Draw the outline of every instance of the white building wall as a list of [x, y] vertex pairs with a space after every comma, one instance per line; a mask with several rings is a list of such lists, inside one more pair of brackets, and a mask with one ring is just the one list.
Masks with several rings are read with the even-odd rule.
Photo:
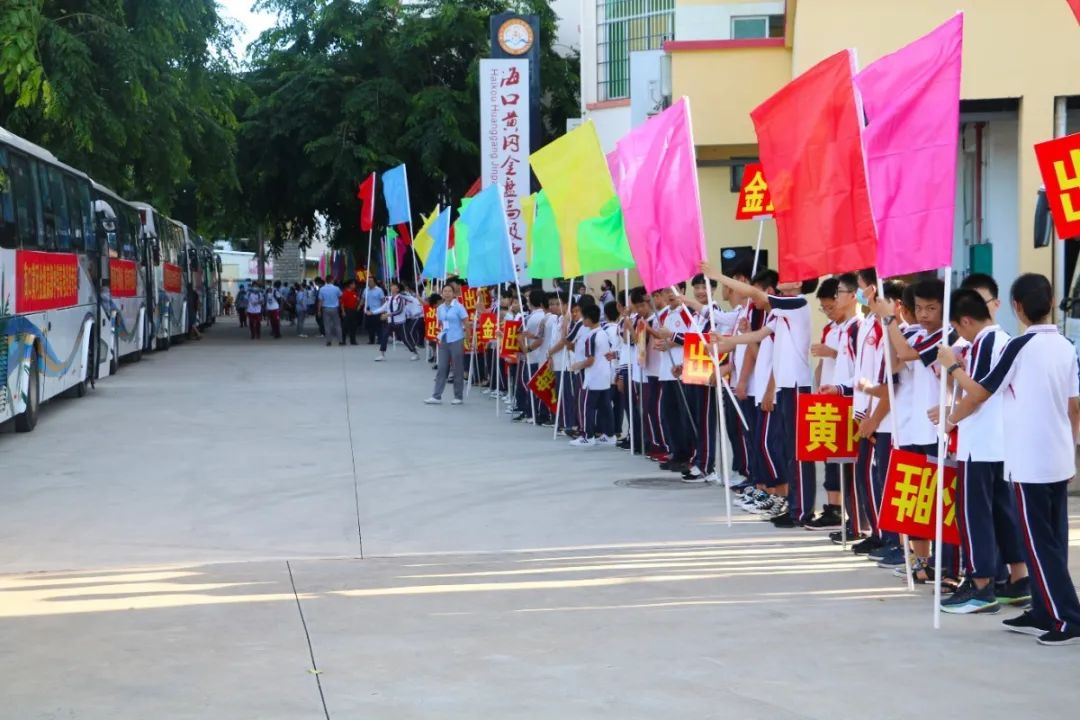
[[605, 153], [611, 152], [615, 147], [616, 142], [628, 133], [631, 128], [631, 107], [627, 104], [623, 106], [592, 110], [583, 113], [583, 118], [592, 120], [596, 126], [602, 147]]
[[553, 0], [550, 5], [559, 19], [555, 50], [561, 54], [568, 54], [572, 51], [579, 50], [581, 46], [581, 25], [583, 0]]
[[1019, 190], [1019, 120], [994, 120], [988, 125], [985, 210], [984, 236], [992, 243], [993, 263], [993, 274], [1004, 299], [998, 314], [999, 325], [1012, 334], [1019, 333], [1019, 325], [1007, 299], [1009, 289], [1019, 273], [1019, 257], [1020, 245], [1033, 243], [1033, 236], [1029, 224], [1027, 233], [1017, 239], [1016, 232], [1019, 222], [1018, 194]]
[[679, 41], [708, 40], [724, 40], [731, 39], [731, 17], [782, 15], [785, 11], [785, 2], [779, 2], [737, 3], [705, 5], [678, 5], [675, 17], [675, 39]]

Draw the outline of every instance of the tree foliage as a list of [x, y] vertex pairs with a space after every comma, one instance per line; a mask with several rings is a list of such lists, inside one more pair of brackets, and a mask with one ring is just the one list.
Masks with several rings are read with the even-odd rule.
[[357, 226], [356, 185], [371, 172], [407, 162], [414, 213], [458, 199], [479, 175], [478, 61], [490, 54], [489, 17], [507, 9], [539, 14], [541, 20], [544, 140], [562, 131], [567, 117], [578, 115], [578, 59], [562, 57], [553, 50], [557, 18], [546, 1], [475, 0], [468, 2], [441, 0], [405, 4], [397, 0], [262, 0], [261, 7], [278, 13], [279, 23], [256, 41], [248, 82], [255, 99], [242, 117], [238, 155], [244, 195], [250, 200], [254, 214], [275, 224], [277, 241], [290, 232], [304, 235], [313, 230], [316, 213], [327, 217], [337, 246], [366, 246]]
[[146, 200], [192, 224], [211, 222], [212, 214], [199, 212], [199, 208], [219, 208], [217, 197], [239, 184], [235, 169], [236, 119], [233, 109], [245, 87], [237, 78], [230, 53], [232, 29], [219, 17], [215, 0], [6, 0], [0, 15], [0, 124], [51, 150], [58, 157], [126, 196]]

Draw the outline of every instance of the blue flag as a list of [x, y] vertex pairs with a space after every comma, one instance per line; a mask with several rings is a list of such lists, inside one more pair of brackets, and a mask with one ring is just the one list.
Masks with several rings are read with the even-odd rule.
[[428, 233], [434, 240], [421, 274], [423, 278], [444, 280], [446, 276], [447, 256], [447, 249], [449, 238], [451, 208], [446, 207], [439, 215], [429, 228]]
[[389, 226], [411, 222], [411, 211], [409, 199], [406, 168], [403, 164], [383, 173], [382, 178], [382, 187], [385, 203], [387, 207], [389, 219]]
[[501, 188], [497, 183], [489, 186], [474, 197], [460, 218], [460, 222], [467, 227], [470, 245], [469, 262], [467, 270], [467, 279], [470, 286], [479, 287], [515, 281], [516, 278]]

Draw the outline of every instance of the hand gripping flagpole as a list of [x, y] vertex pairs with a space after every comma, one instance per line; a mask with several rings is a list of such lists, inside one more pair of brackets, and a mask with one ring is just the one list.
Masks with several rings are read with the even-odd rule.
[[[934, 553], [935, 557], [934, 604], [933, 625], [935, 630], [940, 628], [942, 585], [943, 525], [944, 508], [943, 503], [945, 463], [947, 447], [947, 437], [944, 431], [946, 414], [947, 384], [948, 377], [943, 368], [939, 368], [940, 379], [938, 408], [939, 414], [935, 508], [936, 512]], [[949, 346], [952, 281], [952, 265], [945, 267], [942, 335], [940, 347]]]
[[630, 445], [631, 456], [635, 453], [635, 431], [633, 419], [633, 363], [634, 357], [632, 351], [630, 322], [629, 324], [630, 311], [629, 269], [624, 269], [624, 288], [625, 306], [627, 310], [626, 339], [625, 341], [628, 349], [627, 354], [628, 359], [625, 391], [627, 399]]
[[500, 358], [500, 353], [503, 334], [505, 332], [504, 319], [501, 310], [501, 291], [502, 285], [501, 283], [496, 286], [496, 316], [497, 338], [494, 356], [495, 390], [496, 401], [495, 406], [496, 419], [499, 417], [502, 403], [500, 392], [501, 387]]

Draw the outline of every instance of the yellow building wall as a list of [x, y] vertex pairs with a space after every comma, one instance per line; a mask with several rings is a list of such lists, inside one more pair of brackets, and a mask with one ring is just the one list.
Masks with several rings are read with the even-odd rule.
[[1067, 3], [1053, 0], [1019, 3], [997, 0], [957, 0], [947, 3], [936, 0], [788, 0], [796, 3], [792, 57], [795, 76], [841, 48], [855, 47], [861, 68], [948, 20], [957, 9], [965, 12], [964, 62], [961, 97], [965, 99], [1021, 98], [1019, 142], [1019, 224], [1015, 241], [1020, 243], [1020, 271], [1051, 274], [1052, 248], [1035, 249], [1031, 240], [1036, 194], [1042, 184], [1032, 146], [1053, 136], [1053, 106], [1055, 96], [1080, 95], [1080, 31]]
[[756, 137], [750, 116], [752, 110], [791, 79], [791, 51], [782, 47], [764, 47], [715, 50], [679, 50], [672, 53], [672, 89], [674, 98], [690, 96], [693, 113], [695, 142], [699, 145], [757, 144]]

